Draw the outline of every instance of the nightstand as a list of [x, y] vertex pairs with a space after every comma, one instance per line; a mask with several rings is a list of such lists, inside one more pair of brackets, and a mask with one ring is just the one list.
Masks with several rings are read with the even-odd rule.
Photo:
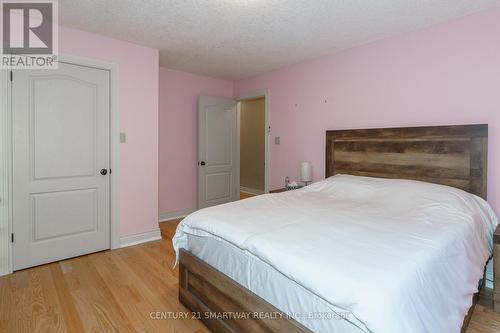
[[494, 291], [493, 295], [494, 305], [494, 311], [500, 314], [500, 224], [496, 230], [493, 237], [494, 249], [493, 248], [494, 264]]

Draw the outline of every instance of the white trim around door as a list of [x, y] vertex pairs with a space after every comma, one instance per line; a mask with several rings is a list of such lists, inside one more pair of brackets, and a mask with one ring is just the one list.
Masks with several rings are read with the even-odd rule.
[[[12, 116], [10, 70], [0, 70], [0, 97], [1, 105], [0, 128], [1, 132], [0, 137], [0, 211], [0, 275], [12, 273], [12, 248], [11, 235], [13, 228], [12, 211]], [[120, 137], [119, 122], [119, 70], [117, 64], [99, 61], [71, 55], [59, 54], [58, 61], [72, 64], [106, 70], [110, 71], [110, 167], [111, 171], [110, 188], [110, 244], [111, 249], [120, 248], [119, 225], [119, 160]]]
[[11, 208], [12, 184], [10, 176], [12, 172], [11, 157], [12, 152], [11, 137], [11, 90], [9, 82], [10, 72], [7, 70], [0, 70], [0, 100], [1, 104], [0, 127], [0, 275], [10, 274], [11, 270], [11, 265], [12, 259], [10, 250], [11, 246], [10, 234], [12, 229]]
[[[259, 90], [253, 92], [236, 97], [235, 98], [236, 101], [240, 102], [241, 101], [263, 97], [265, 98], [265, 183], [264, 192], [269, 194], [269, 148], [270, 126], [270, 118], [269, 114], [270, 110], [270, 92], [267, 90]], [[238, 104], [238, 120], [239, 118], [239, 111], [240, 113], [239, 106], [239, 102]]]

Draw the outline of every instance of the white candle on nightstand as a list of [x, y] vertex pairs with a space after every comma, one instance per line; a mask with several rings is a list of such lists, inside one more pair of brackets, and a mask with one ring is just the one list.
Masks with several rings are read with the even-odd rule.
[[301, 181], [307, 184], [310, 182], [312, 182], [312, 168], [310, 163], [308, 162], [302, 162], [301, 165]]

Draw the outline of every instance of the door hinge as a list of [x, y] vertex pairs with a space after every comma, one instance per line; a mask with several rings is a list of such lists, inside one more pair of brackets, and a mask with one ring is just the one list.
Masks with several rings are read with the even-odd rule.
[[11, 241], [13, 244], [14, 240], [14, 233], [11, 233]]
[[14, 72], [10, 71], [10, 80], [12, 83], [13, 79], [13, 73]]

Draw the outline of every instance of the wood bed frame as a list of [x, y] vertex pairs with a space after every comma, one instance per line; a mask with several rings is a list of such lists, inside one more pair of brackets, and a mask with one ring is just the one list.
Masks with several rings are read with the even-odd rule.
[[[341, 173], [346, 174], [386, 178], [398, 178], [419, 180], [456, 187], [462, 189], [486, 199], [487, 181], [487, 145], [488, 129], [487, 125], [460, 125], [456, 126], [416, 127], [377, 129], [339, 130], [326, 131], [326, 177]], [[285, 315], [269, 303], [187, 251], [181, 249], [179, 265], [179, 301], [188, 308], [210, 329], [215, 332], [281, 332], [302, 333], [311, 331]], [[252, 318], [237, 319], [226, 314], [237, 313], [270, 313], [275, 314], [273, 318]], [[473, 304], [464, 320], [462, 332], [465, 332], [479, 294], [475, 294]]]
[[488, 125], [460, 125], [452, 126], [418, 127], [377, 129], [345, 130], [326, 131], [326, 178], [338, 174], [345, 174], [383, 178], [394, 178], [418, 180], [456, 187], [486, 199], [487, 185], [487, 159]]

